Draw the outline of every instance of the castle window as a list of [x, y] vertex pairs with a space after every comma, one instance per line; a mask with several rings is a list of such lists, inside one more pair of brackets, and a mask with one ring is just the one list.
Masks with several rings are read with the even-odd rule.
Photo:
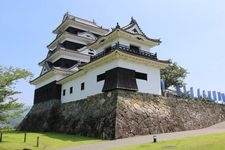
[[70, 94], [74, 93], [73, 92], [73, 87], [70, 87]]
[[105, 73], [98, 75], [97, 76], [97, 82], [104, 80], [105, 80]]
[[83, 81], [81, 84], [81, 90], [84, 90], [85, 86], [85, 83]]
[[105, 48], [105, 53], [107, 53], [111, 51], [113, 49], [111, 48], [113, 47], [109, 46]]
[[134, 27], [133, 31], [134, 33], [138, 33], [138, 32]]
[[105, 39], [103, 39], [98, 43], [101, 43], [105, 41]]
[[66, 89], [64, 89], [63, 91], [63, 95], [64, 97], [66, 93]]
[[68, 32], [74, 34], [78, 34], [80, 32], [85, 32], [85, 31], [77, 28], [71, 27], [69, 27], [65, 30]]
[[145, 41], [141, 38], [139, 37], [135, 37], [139, 40]]
[[147, 74], [145, 73], [135, 72], [135, 75], [136, 79], [146, 80], [147, 82]]
[[88, 52], [88, 54], [93, 55], [95, 54], [92, 52]]
[[139, 50], [139, 47], [134, 45], [130, 45], [130, 49], [136, 52], [140, 51]]
[[134, 52], [132, 53], [137, 53], [138, 55], [139, 51], [139, 47], [134, 45], [130, 45], [130, 51]]

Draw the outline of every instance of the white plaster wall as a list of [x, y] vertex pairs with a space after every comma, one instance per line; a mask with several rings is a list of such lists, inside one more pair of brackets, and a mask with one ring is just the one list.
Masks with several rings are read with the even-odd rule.
[[119, 62], [119, 66], [125, 68], [132, 69], [130, 70], [135, 70], [137, 72], [146, 73], [147, 75], [147, 82], [146, 80], [136, 79], [138, 88], [138, 92], [148, 93], [160, 95], [161, 94], [160, 79], [160, 70], [159, 68], [155, 68], [150, 66], [138, 63], [132, 62], [133, 61], [128, 61], [120, 59]]
[[[79, 51], [78, 49], [79, 52], [83, 54], [89, 55], [92, 56], [88, 53], [90, 52], [94, 54], [96, 54], [96, 52], [95, 51], [91, 51], [88, 49], [86, 49], [84, 50]], [[89, 60], [88, 59], [88, 61], [89, 61]]]
[[[160, 95], [161, 92], [160, 87], [160, 69], [141, 64], [138, 64], [131, 61], [119, 59], [118, 59], [111, 62], [105, 63], [104, 66], [96, 66], [96, 68], [91, 69], [85, 74], [84, 74], [77, 78], [62, 85], [61, 102], [64, 103], [81, 99], [85, 98], [88, 96], [94, 95], [102, 92], [102, 89], [104, 84], [104, 80], [99, 82], [97, 82], [97, 75], [104, 73], [106, 71], [116, 67], [121, 67], [131, 69], [136, 71], [137, 72], [147, 73], [148, 77], [148, 81], [144, 80], [137, 79], [138, 91], [140, 92], [147, 93], [156, 94]], [[81, 90], [81, 82], [85, 82], [85, 88], [82, 92]], [[70, 87], [73, 87], [73, 93], [71, 94], [69, 93]], [[63, 96], [63, 90], [66, 89], [66, 94], [67, 95]]]
[[46, 79], [40, 83], [35, 85], [35, 89], [37, 89], [43, 86], [56, 80], [57, 81], [63, 78], [65, 76], [61, 75], [54, 75]]
[[140, 31], [138, 26], [136, 25], [134, 25], [134, 26], [126, 30], [127, 31], [131, 33], [137, 34], [133, 31], [134, 27], [138, 32], [140, 34], [142, 34], [141, 31]]
[[[104, 84], [104, 80], [99, 82], [97, 82], [97, 75], [101, 74], [108, 70], [109, 70], [118, 66], [118, 61], [114, 60], [105, 64], [104, 66], [96, 66], [96, 68], [91, 69], [85, 74], [84, 74], [77, 78], [62, 85], [61, 98], [61, 102], [64, 103], [68, 102], [85, 98], [88, 96], [97, 94], [102, 92], [102, 89]], [[84, 82], [85, 82], [85, 89], [81, 91], [81, 83]], [[71, 94], [69, 93], [70, 87], [73, 87], [73, 93]], [[63, 96], [63, 90], [66, 89], [66, 94], [67, 95]]]

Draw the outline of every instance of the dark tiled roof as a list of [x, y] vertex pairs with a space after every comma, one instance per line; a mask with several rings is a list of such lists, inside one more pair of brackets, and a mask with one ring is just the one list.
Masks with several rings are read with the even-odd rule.
[[53, 32], [53, 33], [67, 20], [71, 20], [75, 21], [80, 20], [84, 21], [85, 22], [77, 21], [80, 22], [78, 23], [89, 25], [85, 23], [83, 23], [86, 22], [91, 24], [93, 24], [89, 26], [91, 26], [95, 28], [107, 31], [109, 31], [109, 29], [104, 28], [101, 26], [97, 25], [95, 21], [93, 21], [95, 20], [91, 21], [77, 17], [74, 16], [69, 14], [67, 11], [64, 15], [63, 19], [61, 23]]
[[128, 32], [126, 30], [131, 28], [135, 25], [137, 25], [137, 26], [141, 32], [143, 34], [136, 34], [132, 33], [130, 34], [138, 35], [142, 35], [147, 39], [151, 40], [155, 42], [161, 43], [162, 42], [158, 39], [154, 39], [150, 38], [147, 36], [145, 34], [140, 27], [137, 22], [132, 16], [131, 19], [131, 20], [129, 24], [123, 27], [122, 28], [123, 31]]

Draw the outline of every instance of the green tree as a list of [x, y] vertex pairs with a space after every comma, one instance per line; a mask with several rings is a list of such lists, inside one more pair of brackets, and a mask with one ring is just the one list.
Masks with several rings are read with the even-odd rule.
[[170, 87], [183, 86], [185, 85], [184, 80], [186, 77], [188, 73], [187, 70], [180, 66], [175, 62], [172, 62], [169, 66], [161, 70], [161, 80], [162, 78], [165, 82], [165, 88], [168, 89]]
[[17, 102], [18, 99], [14, 97], [16, 96], [14, 95], [21, 93], [21, 92], [15, 90], [15, 87], [14, 87], [18, 80], [22, 79], [27, 80], [31, 78], [32, 77], [32, 73], [29, 72], [24, 69], [9, 67], [4, 67], [0, 66], [0, 124], [5, 123], [7, 123], [8, 119], [13, 118], [15, 118], [25, 111], [23, 108], [24, 104]]

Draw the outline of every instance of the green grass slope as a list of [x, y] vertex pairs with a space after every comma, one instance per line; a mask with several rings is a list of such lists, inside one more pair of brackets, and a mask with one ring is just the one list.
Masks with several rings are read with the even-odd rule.
[[203, 136], [199, 136], [181, 139], [177, 140], [161, 141], [160, 141], [156, 143], [151, 143], [140, 145], [136, 145], [118, 148], [112, 149], [115, 150], [225, 150], [225, 133], [221, 133], [223, 134], [216, 134]]
[[[64, 134], [54, 133], [27, 133], [27, 136], [26, 143], [24, 143], [24, 133], [22, 132], [18, 132], [12, 131], [14, 132], [7, 132], [3, 133], [3, 140], [1, 144], [0, 142], [0, 150], [21, 150], [25, 149], [40, 150], [54, 150], [63, 147], [75, 146], [83, 144], [88, 144], [95, 143], [103, 141], [98, 139], [92, 138], [79, 136], [73, 135]], [[36, 141], [38, 135], [39, 137], [39, 147], [36, 146]]]

